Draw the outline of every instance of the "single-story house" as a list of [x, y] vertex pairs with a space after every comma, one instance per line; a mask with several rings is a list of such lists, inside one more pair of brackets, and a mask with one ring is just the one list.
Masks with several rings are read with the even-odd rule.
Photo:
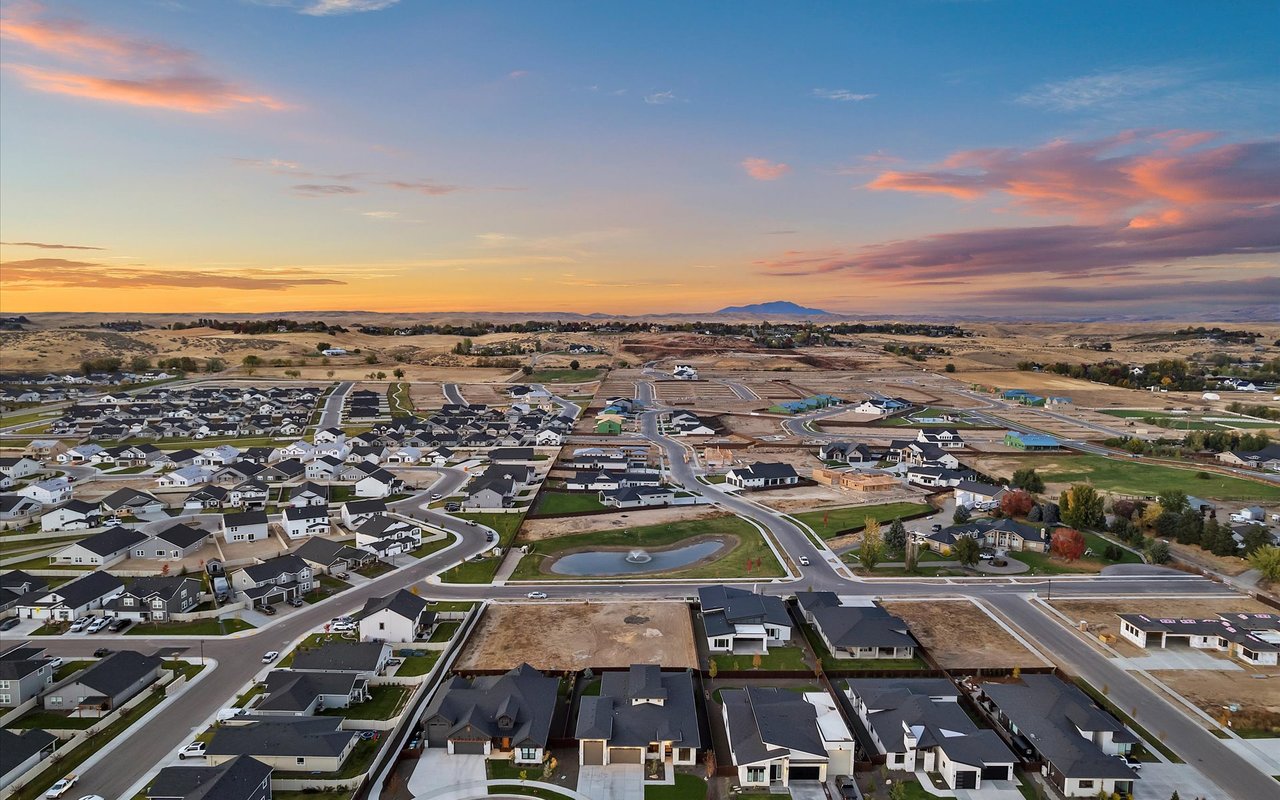
[[798, 484], [800, 479], [793, 466], [782, 462], [762, 462], [749, 465], [731, 468], [726, 474], [726, 482], [735, 487], [746, 489], [758, 489], [778, 487]]
[[825, 781], [832, 775], [852, 775], [855, 741], [832, 698], [825, 692], [798, 692], [772, 687], [749, 687], [744, 689], [721, 689], [722, 711], [733, 764], [737, 768], [739, 784], [745, 787], [789, 786], [793, 781]]
[[762, 595], [740, 588], [720, 585], [700, 588], [698, 592], [702, 618], [710, 651], [739, 654], [767, 654], [769, 647], [785, 645], [790, 643], [792, 620], [781, 598], [771, 595]]
[[550, 729], [558, 699], [560, 678], [545, 675], [527, 664], [522, 664], [502, 675], [470, 678], [455, 675], [440, 686], [422, 716], [428, 747], [445, 748], [449, 754], [509, 755], [515, 764], [541, 765], [550, 739]]
[[106, 602], [123, 591], [124, 585], [120, 578], [100, 570], [96, 570], [55, 588], [42, 587], [19, 599], [15, 604], [18, 616], [25, 619], [42, 619], [69, 622], [92, 610], [102, 608]]
[[626, 763], [642, 764], [647, 760], [663, 761], [669, 758], [675, 765], [692, 765], [698, 763], [700, 750], [705, 746], [700, 733], [697, 711], [698, 698], [690, 670], [662, 672], [659, 665], [637, 664], [625, 672], [612, 671], [602, 674], [599, 696], [582, 697], [575, 732], [579, 745], [579, 763], [591, 765]]
[[122, 650], [111, 654], [68, 681], [53, 687], [42, 698], [42, 708], [51, 711], [70, 711], [84, 717], [98, 717], [106, 715], [117, 709], [159, 678], [162, 662], [159, 656], [149, 656], [130, 650]]
[[796, 600], [807, 622], [811, 625], [834, 657], [846, 659], [913, 659], [918, 645], [904, 620], [891, 614], [877, 603], [845, 605], [833, 591], [797, 592]]
[[271, 778], [272, 767], [248, 756], [239, 756], [214, 766], [169, 766], [161, 769], [149, 786], [146, 795], [147, 800], [272, 800]]
[[246, 724], [218, 726], [206, 747], [206, 764], [217, 766], [242, 756], [247, 756], [280, 771], [324, 774], [340, 771], [361, 737], [356, 731], [342, 729], [344, 718], [335, 716], [260, 718]]
[[147, 535], [135, 529], [119, 526], [115, 526], [73, 543], [59, 550], [50, 557], [51, 564], [93, 565], [103, 567], [108, 567], [130, 557], [132, 549], [149, 539]]

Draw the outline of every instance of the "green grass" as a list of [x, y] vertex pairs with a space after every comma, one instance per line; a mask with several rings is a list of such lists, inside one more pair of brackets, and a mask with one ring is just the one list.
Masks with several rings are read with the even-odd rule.
[[359, 740], [341, 769], [335, 772], [314, 774], [310, 772], [288, 772], [276, 771], [273, 776], [278, 779], [298, 779], [343, 780], [350, 779], [367, 772], [379, 747], [388, 738], [386, 732], [375, 740]]
[[175, 659], [163, 662], [163, 668], [175, 672], [175, 679], [184, 675], [189, 682], [192, 679], [204, 669], [205, 665]]
[[1038, 454], [1018, 458], [1018, 467], [1035, 468], [1046, 482], [1057, 483], [1089, 482], [1101, 490], [1141, 496], [1154, 496], [1166, 490], [1180, 490], [1196, 496], [1219, 500], [1280, 501], [1280, 485], [1271, 485], [1214, 473], [1207, 479], [1196, 478], [1198, 471], [1145, 463], [1136, 459], [1122, 460], [1090, 455], [1066, 456], [1059, 454]]
[[460, 513], [451, 515], [459, 519], [476, 521], [479, 525], [486, 526], [496, 531], [499, 537], [499, 544], [504, 547], [508, 547], [515, 537], [523, 521], [523, 514], [486, 513], [478, 512], [474, 513]]
[[530, 375], [522, 376], [521, 380], [530, 383], [572, 383], [583, 382], [596, 379], [600, 374], [601, 370], [593, 368], [585, 368], [576, 370], [564, 369], [550, 369], [536, 370]]
[[442, 643], [450, 640], [460, 627], [460, 622], [452, 621], [438, 624], [430, 637], [429, 642], [434, 643]]
[[389, 411], [392, 417], [401, 416], [411, 416], [414, 410], [409, 393], [410, 385], [406, 383], [394, 383], [389, 388], [387, 394]]
[[755, 666], [755, 656], [749, 655], [713, 654], [710, 659], [715, 662], [719, 671], [746, 671], [756, 669], [774, 671], [798, 671], [812, 674], [813, 670], [805, 661], [803, 649], [796, 646], [772, 647], [769, 653], [760, 655], [760, 666]]
[[807, 625], [802, 625], [803, 634], [821, 662], [824, 671], [896, 670], [901, 669], [929, 669], [928, 665], [918, 657], [910, 659], [840, 659], [833, 656], [818, 635]]
[[707, 781], [699, 776], [682, 773], [676, 773], [674, 785], [646, 785], [644, 792], [645, 800], [705, 800], [707, 793]]
[[125, 631], [125, 635], [140, 636], [191, 635], [208, 636], [217, 636], [256, 628], [253, 624], [235, 617], [221, 620], [207, 619], [188, 622], [154, 623], [138, 623], [131, 626]]
[[492, 582], [502, 559], [496, 558], [486, 558], [479, 560], [468, 560], [449, 569], [440, 574], [440, 578], [443, 583], [479, 584], [487, 584]]
[[[539, 780], [542, 772], [541, 766], [536, 764], [530, 765], [518, 765], [511, 761], [507, 760], [487, 759], [486, 764], [487, 777], [492, 780]], [[527, 772], [527, 777], [522, 778], [520, 772]]]
[[255, 683], [251, 688], [239, 696], [233, 705], [236, 709], [245, 707], [256, 697], [264, 693], [266, 688], [264, 683]]
[[440, 551], [446, 548], [456, 540], [452, 534], [448, 534], [440, 539], [425, 542], [410, 553], [413, 557], [421, 559]]
[[426, 655], [420, 656], [411, 656], [404, 658], [402, 663], [395, 673], [395, 677], [418, 677], [428, 674], [440, 657], [440, 651], [428, 651]]
[[599, 501], [598, 496], [594, 493], [580, 493], [547, 491], [543, 490], [539, 495], [533, 509], [533, 514], [541, 516], [554, 516], [574, 513], [605, 510], [606, 506]]
[[374, 561], [353, 571], [367, 578], [375, 578], [395, 570], [395, 566], [383, 561]]
[[924, 503], [896, 502], [877, 505], [839, 508], [799, 513], [792, 516], [809, 526], [823, 539], [830, 539], [847, 532], [862, 529], [867, 516], [873, 516], [885, 526], [896, 518], [903, 518], [924, 513], [930, 510], [930, 506]]
[[[542, 573], [538, 566], [544, 558], [578, 548], [607, 547], [635, 547], [656, 548], [674, 545], [696, 536], [730, 534], [738, 538], [738, 543], [726, 554], [712, 561], [662, 573], [645, 573], [639, 577], [688, 578], [754, 577], [766, 578], [784, 575], [783, 570], [769, 546], [754, 525], [734, 515], [622, 529], [600, 531], [561, 537], [536, 543], [532, 552], [520, 561], [511, 580], [581, 580], [581, 576], [556, 576]], [[747, 560], [763, 562], [748, 572], [746, 566]]]
[[302, 597], [309, 603], [316, 603], [326, 598], [351, 588], [351, 584], [328, 575], [320, 575], [317, 579], [318, 585]]
[[[567, 795], [553, 788], [548, 784], [533, 786], [496, 784], [488, 786], [488, 795], [505, 795], [529, 798], [537, 798], [537, 800], [566, 800]], [[540, 774], [540, 770], [535, 766], [530, 773], [534, 775]]]
[[5, 564], [4, 570], [61, 570], [87, 572], [98, 568], [93, 565], [59, 564], [51, 564], [49, 555], [35, 557], [18, 563]]
[[98, 723], [101, 719], [90, 717], [75, 717], [60, 713], [36, 709], [26, 713], [6, 726], [10, 729], [71, 729], [84, 730]]
[[55, 409], [41, 408], [38, 410], [20, 414], [16, 413], [12, 413], [0, 415], [0, 427], [6, 427], [31, 423], [47, 417], [51, 418], [59, 416], [59, 410]]
[[1087, 546], [1093, 550], [1094, 555], [1071, 562], [1059, 558], [1050, 553], [1023, 551], [1010, 552], [1008, 556], [1029, 565], [1032, 569], [1031, 574], [1078, 574], [1097, 573], [1104, 567], [1114, 564], [1132, 564], [1143, 563], [1137, 554], [1121, 547], [1122, 557], [1118, 560], [1112, 561], [1103, 556], [1105, 549], [1112, 543], [1099, 535], [1085, 532]]
[[151, 464], [143, 464], [109, 470], [111, 471], [107, 474], [114, 475], [137, 474], [150, 469], [155, 465]]
[[[38, 550], [62, 548], [86, 537], [82, 535], [71, 535], [67, 536], [45, 539], [30, 539], [6, 540], [0, 543], [0, 556], [16, 556]], [[46, 557], [44, 566], [48, 567], [48, 562]]]
[[325, 710], [318, 713], [327, 716], [337, 716], [355, 720], [391, 720], [402, 708], [410, 693], [409, 687], [393, 685], [381, 685], [370, 688], [371, 700], [344, 709], [338, 708]]
[[723, 474], [714, 474], [712, 475], [707, 475], [701, 476], [701, 480], [709, 484], [724, 484], [727, 480], [727, 476]]
[[475, 603], [470, 601], [428, 601], [429, 610], [439, 613], [452, 612], [466, 612], [470, 611], [475, 607]]

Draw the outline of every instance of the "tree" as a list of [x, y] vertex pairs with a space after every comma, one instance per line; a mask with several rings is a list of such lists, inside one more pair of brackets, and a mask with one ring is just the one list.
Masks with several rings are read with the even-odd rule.
[[1243, 552], [1247, 556], [1251, 555], [1259, 549], [1271, 544], [1271, 537], [1267, 530], [1261, 525], [1253, 524], [1246, 531], [1242, 537]]
[[1042, 493], [1045, 488], [1044, 481], [1038, 474], [1034, 468], [1024, 468], [1015, 471], [1010, 482], [1010, 486], [1033, 493]]
[[1080, 529], [1097, 529], [1105, 526], [1104, 498], [1090, 484], [1075, 484], [1061, 494], [1059, 502], [1062, 522], [1069, 527]]
[[569, 367], [573, 371], [577, 371], [580, 367], [580, 363], [577, 359], [571, 360]]
[[1035, 505], [1034, 500], [1029, 492], [1024, 490], [1018, 490], [1010, 492], [1006, 492], [1000, 499], [1000, 510], [1006, 517], [1025, 517]]
[[1175, 531], [1175, 535], [1179, 543], [1193, 545], [1200, 545], [1204, 523], [1203, 517], [1199, 511], [1186, 507], [1178, 514], [1178, 520]]
[[1189, 502], [1186, 493], [1180, 490], [1171, 489], [1160, 492], [1157, 496], [1158, 501], [1164, 509], [1172, 512], [1179, 513], [1189, 508]]
[[371, 365], [379, 363], [379, 360], [377, 354], [369, 353], [365, 358], [365, 363]]
[[139, 355], [135, 355], [130, 360], [130, 371], [137, 373], [149, 371], [152, 365], [150, 359], [145, 356]]
[[1145, 528], [1153, 528], [1156, 521], [1165, 510], [1157, 503], [1153, 503], [1142, 509], [1139, 519], [1140, 525]]
[[977, 564], [980, 556], [981, 548], [977, 541], [973, 538], [969, 536], [962, 536], [957, 538], [953, 547], [953, 553], [956, 558], [962, 565], [971, 567]]
[[528, 365], [523, 365], [521, 369], [522, 374], [526, 376], [531, 375], [534, 371], [532, 366]]
[[1176, 538], [1180, 519], [1180, 515], [1169, 511], [1162, 511], [1154, 521], [1153, 528], [1157, 536], [1167, 538]]
[[858, 554], [859, 563], [868, 571], [873, 571], [880, 561], [883, 554], [884, 544], [881, 534], [879, 522], [873, 517], [867, 517], [861, 536], [861, 542]]
[[947, 363], [944, 368], [945, 373], [953, 373], [956, 371], [956, 367], [954, 363]]
[[241, 362], [243, 366], [250, 368], [261, 366], [263, 362], [259, 356], [250, 354], [244, 357]]
[[213, 357], [206, 360], [205, 371], [211, 373], [215, 373], [223, 371], [226, 367], [225, 359]]
[[717, 678], [718, 672], [718, 664], [716, 660], [712, 658], [709, 665], [708, 672], [709, 677], [713, 679]]
[[953, 523], [959, 525], [967, 523], [971, 517], [971, 513], [967, 506], [959, 505], [955, 508], [952, 519]]
[[402, 368], [396, 368], [393, 372], [394, 377], [399, 378], [404, 378], [405, 374], [405, 370]]
[[1158, 539], [1153, 539], [1148, 542], [1146, 549], [1146, 554], [1149, 561], [1154, 564], [1165, 564], [1170, 560], [1171, 554], [1170, 549], [1168, 544]]
[[1075, 561], [1082, 557], [1087, 546], [1085, 538], [1079, 531], [1069, 528], [1059, 528], [1052, 534], [1051, 545], [1051, 551], [1060, 557], [1070, 561]]
[[1269, 545], [1255, 549], [1247, 558], [1251, 567], [1259, 571], [1262, 579], [1268, 583], [1280, 582], [1280, 547]]
[[884, 535], [883, 539], [886, 551], [892, 553], [900, 553], [905, 551], [907, 540], [907, 533], [904, 525], [900, 519], [895, 518]]

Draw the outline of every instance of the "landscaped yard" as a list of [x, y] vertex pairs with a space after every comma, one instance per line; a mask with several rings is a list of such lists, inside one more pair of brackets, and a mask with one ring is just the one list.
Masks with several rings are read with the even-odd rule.
[[188, 622], [154, 623], [138, 623], [131, 626], [125, 631], [126, 635], [152, 636], [183, 635], [217, 636], [255, 628], [253, 624], [241, 619], [233, 617], [229, 618], [199, 620]]
[[4, 727], [11, 729], [73, 729], [84, 730], [99, 722], [99, 718], [91, 717], [77, 717], [66, 714], [36, 709], [28, 712]]
[[776, 577], [785, 574], [768, 544], [754, 525], [736, 516], [725, 516], [682, 521], [624, 529], [615, 529], [560, 537], [531, 544], [531, 552], [519, 561], [511, 580], [581, 579], [573, 576], [557, 576], [540, 572], [539, 565], [548, 557], [572, 551], [599, 547], [614, 548], [660, 548], [677, 544], [700, 536], [731, 535], [739, 540], [727, 553], [713, 560], [662, 573], [646, 573], [642, 577], [699, 578], [742, 577]]
[[1029, 565], [1032, 569], [1031, 574], [1066, 574], [1095, 573], [1112, 564], [1120, 564], [1143, 563], [1137, 554], [1121, 547], [1121, 559], [1114, 561], [1107, 559], [1103, 554], [1111, 543], [1099, 535], [1086, 532], [1085, 536], [1088, 547], [1093, 551], [1093, 555], [1074, 561], [1067, 561], [1050, 553], [1044, 553], [1024, 551], [1010, 552], [1008, 556]]
[[278, 771], [274, 773], [273, 777], [279, 779], [296, 779], [300, 780], [321, 779], [346, 780], [367, 772], [378, 749], [386, 737], [384, 733], [375, 739], [360, 739], [351, 753], [341, 770], [332, 773], [286, 772]]
[[409, 656], [402, 659], [402, 663], [395, 673], [395, 677], [415, 677], [426, 675], [440, 658], [441, 653], [437, 651], [427, 651], [425, 656]]
[[505, 548], [513, 541], [523, 521], [524, 514], [488, 513], [478, 512], [480, 513], [460, 513], [451, 515], [459, 519], [476, 521], [479, 525], [486, 526], [496, 531], [499, 537], [499, 545]]
[[460, 626], [459, 622], [453, 621], [440, 623], [433, 632], [429, 640], [432, 643], [441, 643], [449, 641], [457, 631]]
[[425, 542], [409, 554], [416, 558], [423, 558], [446, 548], [455, 541], [455, 537], [451, 533], [442, 538], [435, 540]]
[[374, 578], [385, 574], [394, 570], [395, 568], [393, 564], [378, 560], [353, 570], [358, 574], [367, 578]]
[[705, 779], [697, 776], [684, 773], [676, 773], [674, 785], [646, 785], [644, 796], [645, 800], [705, 800], [707, 793], [707, 784]]
[[320, 575], [317, 580], [318, 585], [303, 596], [304, 600], [310, 603], [314, 603], [345, 590], [351, 588], [351, 584], [328, 575]]
[[477, 560], [468, 560], [447, 570], [440, 575], [441, 581], [445, 583], [491, 583], [501, 562], [500, 558], [484, 558]]
[[805, 661], [803, 648], [796, 646], [772, 647], [768, 654], [759, 654], [759, 664], [755, 663], [757, 656], [749, 655], [715, 654], [710, 657], [716, 664], [718, 672], [733, 671], [759, 670], [780, 671], [797, 671], [812, 673], [812, 669]]
[[928, 665], [921, 658], [903, 659], [843, 659], [834, 657], [817, 634], [807, 625], [802, 625], [802, 631], [815, 653], [821, 661], [824, 671], [830, 672], [875, 670], [928, 669]]
[[1034, 468], [1046, 482], [1065, 484], [1088, 481], [1100, 490], [1142, 496], [1154, 496], [1166, 490], [1179, 490], [1194, 496], [1220, 500], [1259, 501], [1280, 501], [1280, 485], [1262, 483], [1219, 474], [1146, 463], [1139, 459], [1121, 460], [1092, 455], [1064, 456], [1060, 454], [1043, 454], [1020, 457], [1017, 466]]
[[344, 717], [350, 719], [375, 720], [388, 720], [396, 716], [410, 694], [409, 687], [393, 685], [381, 685], [370, 688], [371, 699], [363, 703], [357, 704], [346, 709], [336, 708], [318, 712], [323, 715]]
[[554, 516], [575, 513], [606, 510], [595, 493], [549, 491], [545, 490], [539, 493], [532, 513], [539, 516]]
[[896, 502], [877, 505], [837, 508], [792, 514], [792, 516], [809, 526], [823, 539], [830, 539], [845, 533], [862, 529], [868, 516], [874, 517], [885, 526], [896, 518], [904, 519], [930, 511], [931, 507], [926, 503]]

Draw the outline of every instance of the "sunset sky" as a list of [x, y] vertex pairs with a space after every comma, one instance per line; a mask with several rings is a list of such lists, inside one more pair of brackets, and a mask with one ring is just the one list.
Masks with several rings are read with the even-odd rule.
[[1207, 313], [1280, 300], [1280, 4], [1273, 2], [762, 2], [560, 2], [556, 0], [137, 0], [41, 2], [4, 2], [0, 60], [0, 311], [245, 312], [300, 310], [670, 312], [783, 299], [839, 312], [1012, 314], [1020, 316]]

